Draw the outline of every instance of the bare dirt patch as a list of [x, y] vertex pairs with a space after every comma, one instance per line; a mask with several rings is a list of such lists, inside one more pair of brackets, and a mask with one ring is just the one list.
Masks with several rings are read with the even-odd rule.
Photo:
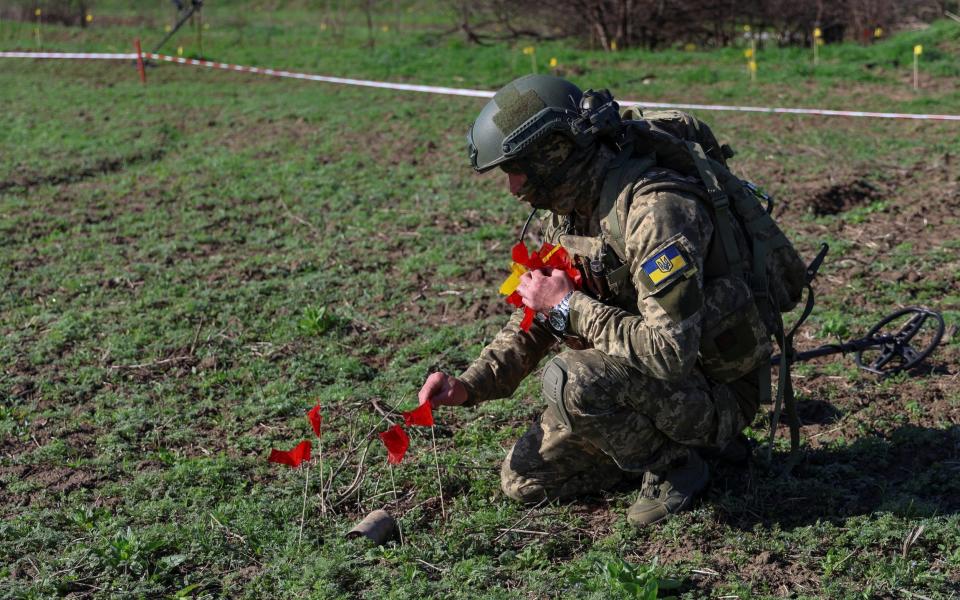
[[881, 191], [879, 187], [865, 179], [858, 178], [854, 180], [832, 185], [816, 191], [805, 201], [812, 212], [819, 216], [836, 214], [858, 206], [868, 204], [881, 196]]
[[98, 160], [87, 166], [71, 167], [51, 173], [24, 172], [14, 175], [9, 179], [0, 181], [0, 192], [16, 188], [23, 188], [28, 189], [43, 185], [60, 185], [73, 183], [99, 176], [124, 170], [136, 164], [159, 161], [165, 154], [165, 150], [161, 148], [156, 148], [148, 152], [139, 152], [129, 156], [105, 158]]

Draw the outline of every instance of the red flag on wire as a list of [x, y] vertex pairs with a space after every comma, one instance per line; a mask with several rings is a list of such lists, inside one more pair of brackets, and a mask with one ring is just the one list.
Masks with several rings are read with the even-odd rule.
[[388, 452], [388, 462], [392, 464], [399, 464], [402, 460], [409, 446], [409, 436], [400, 425], [394, 425], [389, 429], [379, 434], [382, 441]]
[[321, 408], [319, 401], [307, 414], [308, 419], [317, 437], [320, 437], [321, 431], [322, 416], [320, 412]]
[[434, 421], [432, 413], [432, 408], [430, 402], [425, 402], [416, 409], [402, 413], [407, 426], [415, 425], [429, 427], [434, 425]]
[[311, 441], [305, 440], [289, 451], [283, 451], [272, 448], [269, 461], [275, 463], [284, 464], [293, 467], [298, 467], [304, 461], [310, 459], [311, 449]]

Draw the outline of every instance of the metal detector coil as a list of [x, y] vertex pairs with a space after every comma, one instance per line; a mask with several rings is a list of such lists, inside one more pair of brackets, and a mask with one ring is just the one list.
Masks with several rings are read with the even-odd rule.
[[[854, 353], [854, 360], [859, 368], [878, 375], [887, 376], [910, 370], [916, 367], [933, 352], [940, 343], [945, 331], [945, 323], [941, 314], [924, 307], [906, 307], [888, 315], [870, 329], [865, 337], [839, 344], [828, 344], [812, 350], [796, 353], [789, 357], [791, 363], [806, 361], [813, 358], [835, 354]], [[922, 331], [933, 334], [919, 350], [910, 343]], [[909, 319], [894, 332], [885, 331], [890, 325], [896, 326], [897, 322], [910, 314]], [[776, 355], [771, 358], [771, 365], [778, 365], [781, 357]], [[930, 319], [934, 329], [924, 326]], [[877, 349], [877, 354], [874, 358], [868, 352]]]

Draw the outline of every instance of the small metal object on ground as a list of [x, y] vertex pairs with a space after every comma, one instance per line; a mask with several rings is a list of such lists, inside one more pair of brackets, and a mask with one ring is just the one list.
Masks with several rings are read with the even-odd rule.
[[369, 539], [378, 545], [382, 545], [393, 536], [397, 526], [395, 519], [388, 513], [384, 510], [378, 509], [369, 514], [352, 529], [347, 534], [347, 538], [352, 539], [363, 536]]

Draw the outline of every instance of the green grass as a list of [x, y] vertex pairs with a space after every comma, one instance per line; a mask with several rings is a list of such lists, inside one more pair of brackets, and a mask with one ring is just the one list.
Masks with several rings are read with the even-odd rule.
[[[331, 486], [341, 495], [355, 477], [363, 434], [383, 426], [375, 405], [412, 407], [416, 391], [430, 369], [461, 370], [497, 331], [507, 307], [495, 293], [526, 211], [504, 193], [499, 178], [474, 176], [463, 154], [464, 131], [484, 101], [348, 88], [163, 65], [149, 70], [145, 88], [128, 64], [5, 61], [0, 64], [0, 98], [7, 116], [0, 134], [0, 477], [0, 597], [152, 597], [648, 597], [652, 588], [681, 597], [897, 597], [910, 594], [949, 599], [960, 586], [958, 454], [960, 415], [956, 334], [934, 356], [932, 373], [880, 382], [855, 370], [849, 357], [818, 361], [797, 370], [808, 453], [792, 479], [776, 477], [788, 444], [780, 438], [772, 466], [759, 461], [748, 471], [718, 466], [704, 502], [661, 527], [635, 532], [622, 517], [636, 492], [624, 488], [580, 502], [525, 509], [499, 493], [498, 462], [541, 407], [534, 377], [507, 400], [438, 414], [437, 440], [449, 521], [441, 522], [429, 433], [414, 431], [410, 458], [394, 470], [400, 501], [394, 498], [382, 448], [371, 444], [359, 494], [346, 496], [331, 515], [320, 515], [316, 464], [302, 546], [297, 548], [303, 475], [266, 462], [270, 447], [288, 448], [311, 435], [304, 413], [318, 398], [323, 404], [325, 470], [347, 459]], [[807, 256], [824, 240], [834, 248], [817, 282], [819, 305], [800, 338], [802, 348], [861, 334], [897, 304], [927, 304], [943, 310], [950, 327], [959, 320], [955, 158], [960, 129], [950, 124], [701, 113], [740, 153], [733, 164], [779, 196], [778, 216]], [[583, 87], [609, 86], [618, 97], [960, 113], [955, 57], [960, 27], [942, 22], [874, 45], [827, 47], [816, 71], [803, 49], [763, 50], [759, 83], [746, 81], [741, 50], [598, 53], [558, 43], [536, 45], [541, 69], [551, 55]], [[380, 17], [392, 29], [368, 49], [361, 16], [351, 12], [342, 34], [318, 31], [320, 18], [297, 3], [282, 3], [276, 12], [235, 4], [206, 9], [205, 53], [218, 60], [341, 75], [492, 89], [530, 68], [521, 44], [478, 47], [430, 33], [446, 26], [442, 13], [426, 4]], [[44, 27], [45, 49], [128, 51], [132, 37], [159, 40], [167, 13], [146, 11], [142, 24], [124, 25], [138, 10], [133, 3], [99, 2], [91, 30]], [[343, 536], [362, 515], [385, 504], [401, 519], [405, 544], [373, 548]], [[831, 187], [868, 179], [879, 194], [834, 214], [814, 214], [809, 207]], [[31, 25], [2, 22], [0, 47], [33, 49]], [[909, 53], [914, 43], [924, 43], [924, 89], [909, 88]], [[766, 419], [760, 416], [749, 436], [765, 440]], [[904, 553], [904, 539], [919, 525], [925, 529]], [[185, 53], [197, 52], [184, 32]]]

